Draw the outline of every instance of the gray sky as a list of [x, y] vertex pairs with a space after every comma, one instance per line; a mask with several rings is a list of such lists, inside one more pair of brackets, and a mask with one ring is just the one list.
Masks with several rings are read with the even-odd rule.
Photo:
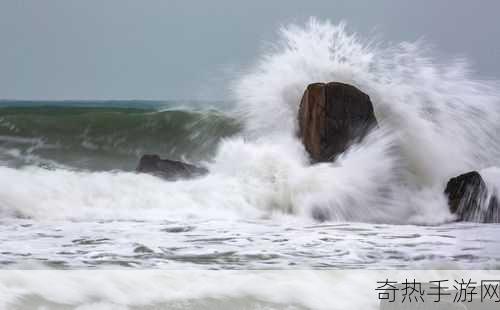
[[254, 61], [265, 42], [274, 40], [278, 26], [292, 22], [304, 22], [311, 16], [338, 22], [345, 19], [350, 29], [367, 36], [376, 32], [386, 41], [396, 42], [424, 37], [446, 55], [466, 56], [481, 77], [500, 79], [500, 1], [494, 0], [469, 1], [453, 0], [345, 0], [257, 0], [249, 1], [227, 0], [142, 0], [80, 0], [0, 0], [0, 98], [53, 99], [224, 99], [227, 82], [240, 70]]

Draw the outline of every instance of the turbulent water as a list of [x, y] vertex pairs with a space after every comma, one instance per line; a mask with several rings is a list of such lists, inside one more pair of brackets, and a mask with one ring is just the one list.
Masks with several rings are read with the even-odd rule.
[[[130, 267], [179, 269], [412, 268], [498, 268], [500, 264], [500, 226], [474, 223], [455, 223], [442, 191], [449, 177], [475, 169], [482, 171], [489, 186], [494, 190], [500, 182], [497, 166], [499, 157], [500, 97], [498, 83], [473, 78], [464, 59], [441, 61], [432, 58], [432, 52], [422, 42], [391, 45], [365, 40], [345, 30], [345, 26], [312, 20], [305, 26], [292, 25], [281, 30], [281, 40], [230, 86], [235, 96], [230, 102], [208, 103], [131, 101], [0, 102], [0, 264], [5, 268], [33, 267], [88, 268]], [[302, 92], [310, 82], [337, 81], [353, 84], [370, 95], [379, 125], [361, 144], [354, 145], [332, 163], [309, 165], [307, 155], [296, 135], [296, 116]], [[172, 182], [134, 172], [139, 157], [147, 152], [208, 167], [210, 174], [196, 179]], [[311, 217], [315, 208], [322, 208], [331, 216], [329, 221], [320, 224]]]

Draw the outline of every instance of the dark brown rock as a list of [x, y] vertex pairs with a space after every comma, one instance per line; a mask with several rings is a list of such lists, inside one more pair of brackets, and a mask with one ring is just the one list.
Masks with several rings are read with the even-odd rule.
[[163, 178], [169, 180], [183, 179], [196, 177], [204, 175], [208, 173], [207, 169], [188, 164], [183, 162], [170, 160], [166, 159], [162, 159], [157, 155], [143, 155], [140, 160], [137, 170], [139, 172], [152, 174]]
[[306, 149], [309, 153], [313, 162], [321, 162], [330, 161], [343, 152], [352, 144], [360, 141], [377, 123], [371, 101], [368, 95], [351, 85], [335, 82], [328, 83], [315, 83], [308, 86], [301, 100], [298, 118], [299, 128], [299, 134]]
[[460, 175], [449, 180], [446, 187], [445, 192], [448, 198], [448, 202], [451, 212], [457, 215], [457, 219], [461, 221], [488, 222], [499, 222], [499, 207], [496, 195], [489, 195], [487, 186], [480, 174], [476, 170], [468, 173]]

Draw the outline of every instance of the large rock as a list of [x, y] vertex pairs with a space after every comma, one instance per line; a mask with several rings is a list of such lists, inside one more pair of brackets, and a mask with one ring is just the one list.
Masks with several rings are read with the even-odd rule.
[[306, 149], [309, 153], [313, 162], [321, 162], [330, 161], [343, 152], [352, 144], [360, 141], [377, 123], [371, 101], [368, 95], [351, 85], [335, 82], [328, 83], [315, 83], [308, 86], [301, 100], [298, 118], [299, 128], [299, 134]]
[[500, 212], [498, 201], [495, 194], [489, 194], [486, 184], [480, 174], [476, 170], [450, 179], [446, 186], [445, 193], [448, 198], [448, 202], [451, 212], [457, 215], [457, 219], [462, 221], [485, 222], [499, 222]]
[[137, 170], [139, 172], [152, 174], [163, 178], [169, 180], [183, 179], [196, 177], [204, 175], [208, 173], [208, 170], [204, 168], [177, 161], [170, 160], [166, 159], [162, 159], [157, 155], [143, 155], [140, 160]]

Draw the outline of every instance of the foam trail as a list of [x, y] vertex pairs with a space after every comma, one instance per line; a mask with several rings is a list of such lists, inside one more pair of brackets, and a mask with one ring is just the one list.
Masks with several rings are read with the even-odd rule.
[[258, 217], [260, 213], [252, 197], [264, 196], [257, 189], [237, 183], [234, 178], [222, 179], [218, 174], [192, 181], [166, 182], [151, 175], [121, 172], [80, 172], [64, 170], [49, 170], [33, 167], [18, 169], [0, 167], [0, 214], [25, 218], [46, 219], [94, 220], [103, 219], [128, 219], [139, 220], [162, 219], [169, 220], [189, 217], [208, 218]]

